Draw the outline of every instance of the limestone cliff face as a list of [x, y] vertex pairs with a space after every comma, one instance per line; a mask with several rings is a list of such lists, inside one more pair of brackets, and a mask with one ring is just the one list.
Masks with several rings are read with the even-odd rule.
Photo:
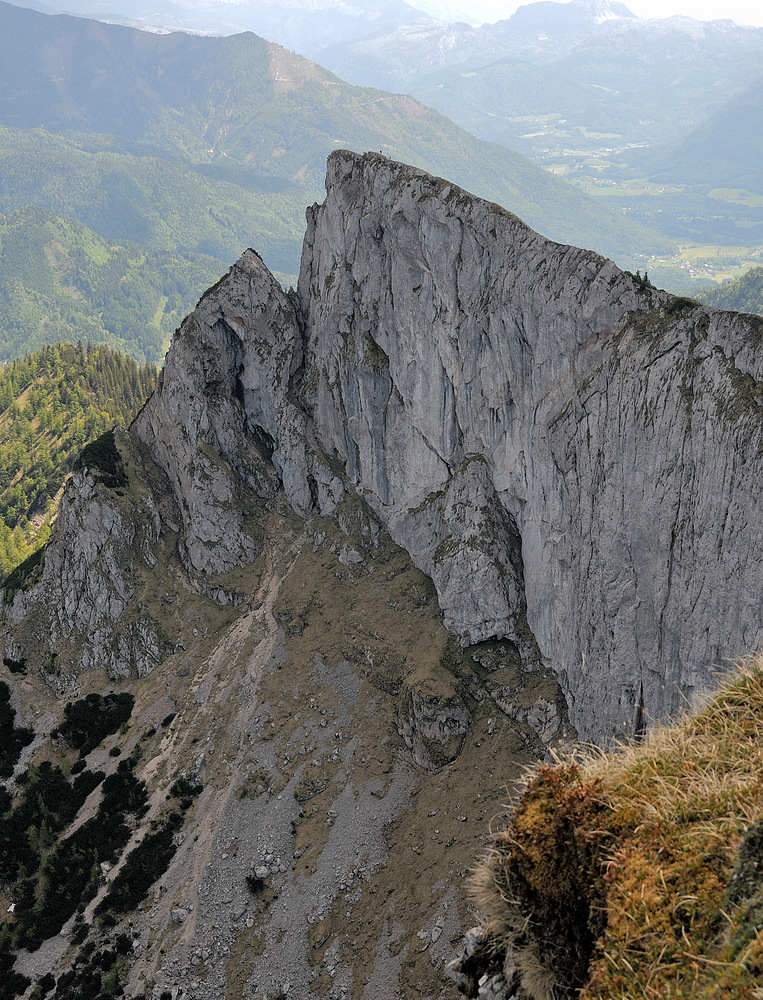
[[303, 400], [324, 451], [340, 459], [349, 478], [437, 587], [447, 627], [468, 642], [501, 635], [528, 644], [527, 624], [543, 657], [563, 679], [573, 721], [586, 737], [601, 738], [671, 712], [705, 686], [722, 659], [744, 653], [758, 641], [761, 627], [761, 505], [756, 484], [761, 468], [763, 324], [753, 317], [717, 313], [651, 288], [593, 253], [550, 243], [497, 206], [474, 199], [447, 183], [377, 157], [337, 153], [329, 162], [326, 202], [310, 211], [298, 292], [305, 333]]
[[[87, 888], [82, 921], [52, 931], [43, 960], [21, 952], [16, 970], [39, 980], [42, 970], [87, 979], [86, 956], [120, 944], [127, 994], [205, 1000], [270, 996], [456, 999], [456, 988], [442, 973], [469, 916], [462, 885], [519, 770], [574, 734], [605, 740], [615, 731], [636, 731], [712, 683], [717, 664], [755, 645], [761, 623], [763, 321], [714, 311], [660, 292], [593, 253], [550, 243], [502, 209], [383, 156], [338, 153], [329, 160], [326, 203], [310, 209], [298, 290], [286, 294], [251, 250], [208, 292], [174, 337], [160, 385], [133, 425], [87, 447], [68, 486], [45, 558], [20, 567], [0, 602], [3, 648], [15, 708], [37, 734], [17, 767], [49, 757], [73, 765], [71, 747], [50, 744], [67, 698], [121, 682], [137, 696], [131, 722], [86, 756], [93, 773], [127, 763], [149, 790], [148, 813], [137, 821], [131, 843], [165, 823], [181, 776], [200, 791], [173, 838], [175, 852], [142, 905], [100, 926], [93, 908], [106, 903], [123, 860]], [[18, 908], [35, 916], [26, 878]]]
[[249, 563], [259, 554], [257, 516], [273, 500], [279, 488], [279, 451], [288, 440], [293, 465], [304, 440], [292, 442], [283, 428], [294, 408], [287, 396], [292, 370], [300, 361], [300, 336], [291, 304], [256, 254], [249, 250], [225, 278], [205, 295], [192, 315], [188, 317], [174, 339], [158, 390], [134, 423], [134, 431], [169, 478], [180, 506], [184, 536], [183, 553], [189, 569], [207, 574], [224, 573], [233, 567]]
[[[343, 497], [358, 494], [435, 585], [446, 627], [464, 645], [495, 639], [510, 641], [526, 667], [548, 663], [561, 679], [573, 722], [583, 736], [598, 739], [669, 713], [708, 684], [720, 663], [755, 646], [761, 627], [761, 407], [763, 403], [763, 323], [753, 317], [720, 313], [656, 290], [592, 252], [550, 243], [508, 213], [441, 180], [374, 154], [337, 153], [329, 159], [326, 201], [309, 210], [298, 290], [287, 296], [250, 250], [203, 299], [173, 340], [160, 386], [132, 429], [170, 485], [178, 523], [166, 518], [161, 531], [178, 533], [180, 558], [195, 584], [224, 600], [236, 599], [221, 577], [261, 556], [263, 519], [285, 499], [299, 516], [332, 515]], [[66, 585], [81, 601], [127, 601], [127, 589], [83, 587], [73, 574]], [[12, 621], [21, 622], [43, 590], [16, 597]], [[72, 544], [65, 526], [49, 556]]]

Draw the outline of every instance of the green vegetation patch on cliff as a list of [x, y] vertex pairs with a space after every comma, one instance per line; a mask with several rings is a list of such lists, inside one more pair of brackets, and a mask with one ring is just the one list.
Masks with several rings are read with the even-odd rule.
[[134, 696], [126, 691], [121, 693], [109, 693], [104, 696], [97, 693], [92, 693], [74, 703], [67, 703], [64, 709], [64, 721], [50, 734], [54, 737], [60, 735], [74, 748], [79, 750], [80, 758], [84, 758], [108, 735], [114, 733], [129, 720], [134, 703]]
[[620, 1000], [625, 997], [724, 1000], [758, 999], [763, 966], [763, 865], [754, 866], [760, 852], [763, 796], [763, 660], [758, 659], [729, 681], [706, 708], [674, 725], [653, 731], [644, 742], [580, 762], [570, 761], [540, 767], [529, 778], [510, 823], [496, 837], [474, 880], [477, 899], [485, 918], [492, 948], [515, 968], [528, 998], [579, 997], [583, 1000]]
[[[106, 347], [77, 344], [51, 344], [0, 369], [0, 575], [9, 573], [47, 540], [64, 481], [74, 465], [78, 453], [92, 440], [116, 424], [128, 425], [156, 386], [156, 370], [152, 365], [138, 366], [135, 361]], [[37, 564], [28, 563], [20, 576], [3, 580], [6, 596], [35, 582], [29, 575]], [[96, 465], [113, 476], [115, 469], [104, 469], [104, 442], [84, 454], [94, 460], [103, 452]]]
[[109, 430], [85, 447], [75, 461], [74, 466], [76, 470], [86, 468], [108, 487], [112, 489], [126, 486], [128, 482], [121, 456], [115, 442], [113, 430]]
[[2, 580], [2, 589], [8, 602], [12, 602], [17, 592], [29, 590], [38, 580], [44, 565], [44, 546], [42, 546], [30, 555]]

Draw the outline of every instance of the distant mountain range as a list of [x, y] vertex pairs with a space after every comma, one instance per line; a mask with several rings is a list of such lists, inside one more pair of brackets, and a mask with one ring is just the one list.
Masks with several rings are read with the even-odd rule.
[[421, 7], [432, 7], [435, 16], [404, 0], [354, 0], [350, 3], [339, 0], [247, 0], [243, 3], [223, 0], [162, 0], [154, 4], [146, 0], [47, 0], [43, 3], [33, 0], [22, 5], [49, 13], [67, 13], [154, 31], [180, 31], [204, 34], [228, 35], [252, 31], [303, 55], [313, 57], [329, 44], [346, 43], [375, 34], [388, 32], [403, 24], [431, 22], [435, 17], [450, 16], [459, 11], [445, 4], [427, 2]]
[[[130, 17], [125, 16], [123, 0], [76, 0], [67, 9], [156, 28], [181, 27], [226, 34], [246, 27], [313, 58], [351, 83], [407, 93], [441, 112], [478, 137], [519, 152], [562, 175], [590, 194], [606, 194], [608, 206], [673, 238], [709, 243], [750, 244], [763, 238], [763, 222], [752, 203], [712, 193], [715, 188], [736, 187], [763, 194], [755, 166], [757, 130], [748, 129], [745, 142], [753, 151], [751, 157], [733, 142], [737, 117], [745, 122], [751, 109], [734, 104], [763, 72], [763, 29], [740, 26], [726, 20], [707, 22], [685, 17], [639, 19], [626, 5], [610, 0], [543, 1], [522, 6], [506, 19], [480, 26], [452, 20], [459, 14], [451, 5], [360, 2], [286, 0], [277, 6], [266, 0], [241, 5], [218, 2], [172, 4], [159, 8], [131, 4]], [[680, 186], [679, 192], [638, 191], [638, 198], [608, 188], [634, 178]]]
[[731, 94], [744, 90], [763, 70], [763, 29], [736, 26], [729, 22], [703, 22], [675, 17], [662, 20], [638, 19], [620, 4], [605, 5], [583, 1], [567, 4], [544, 2], [522, 7], [510, 19], [476, 29], [465, 25], [415, 25], [327, 50], [320, 55], [323, 65], [357, 83], [407, 91], [481, 137], [507, 145], [532, 157], [549, 161], [572, 146], [588, 153], [602, 148], [671, 144], [719, 111]]
[[249, 30], [310, 57], [351, 83], [410, 93], [485, 140], [498, 142], [544, 163], [576, 150], [582, 154], [602, 151], [617, 154], [619, 166], [645, 163], [639, 150], [652, 146], [671, 147], [708, 122], [763, 73], [763, 29], [739, 26], [730, 21], [702, 21], [684, 17], [644, 20], [616, 0], [575, 0], [565, 3], [544, 0], [519, 7], [509, 18], [480, 26], [437, 20], [431, 13], [456, 14], [451, 5], [424, 3], [429, 12], [402, 1], [363, 0], [349, 5], [338, 0], [254, 0], [242, 5], [210, 0], [154, 6], [135, 0], [127, 15], [124, 0], [51, 0], [47, 7], [164, 30], [176, 28], [226, 34]]
[[[551, 238], [592, 248], [627, 264], [639, 253], [671, 252], [671, 242], [638, 226], [511, 151], [479, 140], [411, 98], [349, 85], [317, 65], [250, 33], [214, 38], [179, 33], [164, 35], [62, 15], [54, 17], [0, 2], [0, 213], [36, 205], [64, 218], [78, 220], [112, 246], [124, 242], [181, 255], [197, 274], [207, 273], [213, 257], [219, 274], [251, 244], [287, 282], [298, 272], [304, 207], [321, 197], [326, 156], [336, 147], [381, 150], [393, 157], [455, 179], [462, 186], [505, 207]], [[170, 321], [166, 315], [154, 327], [165, 332]], [[166, 299], [174, 290], [153, 282]], [[189, 288], [186, 310], [199, 292]]]
[[[0, 107], [0, 123], [14, 129], [39, 129], [60, 135], [91, 157], [102, 153], [158, 158], [177, 168], [191, 169], [198, 178], [229, 182], [250, 192], [297, 196], [301, 207], [321, 192], [326, 156], [338, 146], [380, 150], [448, 177], [482, 196], [495, 200], [553, 238], [576, 241], [618, 256], [655, 243], [647, 232], [623, 229], [620, 219], [516, 155], [473, 138], [446, 119], [407, 98], [348, 85], [320, 67], [248, 33], [216, 39], [176, 33], [167, 37], [67, 16], [52, 17], [0, 3], [0, 87], [5, 98]], [[295, 271], [295, 253], [271, 262], [277, 271]]]
[[[763, 75], [763, 30], [688, 19], [642, 20], [622, 4], [596, 0], [532, 3], [493, 25], [446, 24], [406, 4], [354, 3], [351, 13], [336, 2], [277, 4], [261, 1], [251, 4], [210, 3], [168, 8], [131, 7], [131, 16], [155, 19], [155, 32], [0, 4], [0, 213], [34, 205], [83, 224], [109, 246], [131, 245], [183, 256], [190, 298], [155, 319], [152, 336], [164, 337], [194, 300], [190, 286], [215, 267], [220, 274], [250, 244], [288, 284], [298, 271], [304, 208], [320, 198], [326, 156], [337, 147], [378, 150], [456, 181], [470, 191], [502, 204], [550, 238], [593, 248], [634, 269], [649, 256], [674, 254], [676, 241], [744, 245], [763, 239], [763, 184], [758, 166], [756, 115]], [[163, 13], [179, 18], [186, 12], [209, 32], [212, 14], [278, 19], [277, 35], [294, 45], [308, 23], [310, 43], [326, 62], [348, 77], [411, 91], [425, 103], [448, 112], [464, 129], [409, 97], [345, 83], [331, 72], [250, 32], [220, 37], [160, 32]], [[60, 316], [60, 308], [46, 308], [41, 289], [15, 286], [14, 301], [37, 301], [32, 313]], [[627, 178], [652, 178], [659, 188], [621, 188]], [[144, 274], [157, 295], [168, 302], [175, 291]], [[0, 341], [15, 345], [18, 336], [0, 323]], [[140, 360], [164, 349], [160, 338], [150, 350], [134, 348]], [[98, 17], [119, 17], [116, 0], [113, 7], [98, 5]], [[553, 171], [541, 170], [516, 153], [519, 148]], [[118, 329], [106, 305], [102, 329]], [[141, 301], [136, 316], [159, 306]]]

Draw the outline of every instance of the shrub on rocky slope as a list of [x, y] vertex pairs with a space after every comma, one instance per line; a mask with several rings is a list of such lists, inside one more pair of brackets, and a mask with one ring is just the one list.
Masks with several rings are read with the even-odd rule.
[[728, 682], [705, 708], [675, 724], [655, 730], [642, 742], [582, 760], [540, 766], [529, 777], [510, 824], [499, 833], [475, 877], [476, 894], [486, 923], [482, 952], [488, 972], [502, 963], [508, 994], [540, 1000], [578, 996], [583, 1000], [616, 1000], [666, 997], [723, 1000], [759, 1000], [763, 973], [763, 658], [757, 657]]

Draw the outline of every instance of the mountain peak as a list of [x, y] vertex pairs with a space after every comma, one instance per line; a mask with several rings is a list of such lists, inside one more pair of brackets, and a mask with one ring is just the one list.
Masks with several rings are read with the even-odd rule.
[[[725, 575], [725, 557], [709, 556], [708, 544], [743, 559], [718, 533], [726, 530], [725, 509], [708, 500], [699, 543], [694, 508], [683, 510], [683, 476], [703, 479], [711, 498], [721, 481], [754, 510], [749, 477], [724, 464], [740, 448], [753, 465], [761, 460], [749, 436], [735, 432], [748, 411], [733, 378], [759, 377], [752, 318], [728, 317], [660, 292], [595, 253], [547, 241], [502, 207], [476, 198], [455, 185], [377, 153], [337, 151], [328, 160], [325, 202], [309, 209], [297, 291], [286, 296], [252, 250], [201, 301], [173, 341], [159, 388], [132, 428], [172, 487], [185, 571], [206, 577], [229, 573], [257, 559], [263, 544], [252, 528], [281, 494], [299, 517], [332, 516], [343, 497], [358, 495], [435, 586], [446, 627], [464, 645], [510, 640], [528, 667], [548, 662], [563, 673], [574, 723], [587, 736], [601, 738], [615, 726], [629, 727], [637, 714], [663, 717], [709, 678], [710, 664], [744, 650], [756, 625], [741, 600], [738, 618], [720, 614], [718, 602], [733, 604], [728, 581], [755, 589], [746, 569]], [[710, 434], [730, 441], [723, 449], [685, 451], [687, 428], [696, 428], [700, 412]], [[618, 578], [618, 609], [612, 609], [596, 580]], [[672, 550], [681, 547], [685, 589], [673, 587]], [[738, 399], [715, 418], [704, 408], [708, 399]], [[589, 621], [613, 623], [591, 631]]]
[[546, 52], [550, 46], [564, 50], [571, 48], [597, 31], [602, 25], [619, 21], [630, 22], [639, 20], [626, 6], [616, 0], [572, 0], [568, 3], [560, 3], [555, 0], [540, 0], [520, 7], [506, 20], [497, 22], [497, 27], [502, 37], [514, 43], [537, 48], [539, 52]]
[[[91, 759], [124, 780], [151, 782], [133, 851], [162, 837], [162, 868], [143, 862], [163, 887], [141, 911], [134, 863], [106, 882], [88, 877], [103, 845], [87, 846], [86, 886], [46, 908], [48, 881], [26, 879], [17, 912], [19, 948], [59, 934], [81, 900], [112, 923], [74, 925], [77, 937], [129, 930], [129, 992], [174, 990], [208, 1000], [230, 993], [312, 996], [317, 977], [339, 994], [363, 979], [385, 995], [440, 996], [442, 971], [458, 933], [461, 882], [518, 766], [579, 734], [606, 743], [614, 735], [637, 734], [715, 686], [717, 665], [760, 640], [759, 526], [762, 522], [763, 431], [760, 419], [763, 321], [676, 298], [592, 252], [549, 241], [498, 205], [381, 154], [340, 151], [329, 158], [325, 201], [308, 209], [298, 288], [286, 294], [251, 249], [205, 294], [174, 336], [159, 385], [129, 430], [118, 428], [86, 449], [65, 491], [53, 536], [43, 552], [17, 570], [0, 603], [5, 663], [26, 675], [17, 695], [49, 718], [61, 716], [51, 693], [71, 699], [103, 678], [136, 685], [141, 723], [119, 728]], [[395, 899], [396, 941], [411, 957], [402, 967], [383, 948]], [[412, 851], [438, 880], [410, 892]], [[74, 952], [59, 946], [62, 966]]]
[[520, 6], [508, 20], [518, 25], [535, 22], [551, 25], [556, 24], [569, 30], [586, 24], [597, 25], [609, 20], [624, 19], [637, 19], [637, 15], [617, 0], [571, 0], [567, 3], [561, 3], [554, 0], [539, 0], [536, 2]]
[[570, 6], [577, 7], [598, 23], [608, 20], [623, 18], [637, 19], [637, 17], [626, 5], [616, 0], [571, 0]]

